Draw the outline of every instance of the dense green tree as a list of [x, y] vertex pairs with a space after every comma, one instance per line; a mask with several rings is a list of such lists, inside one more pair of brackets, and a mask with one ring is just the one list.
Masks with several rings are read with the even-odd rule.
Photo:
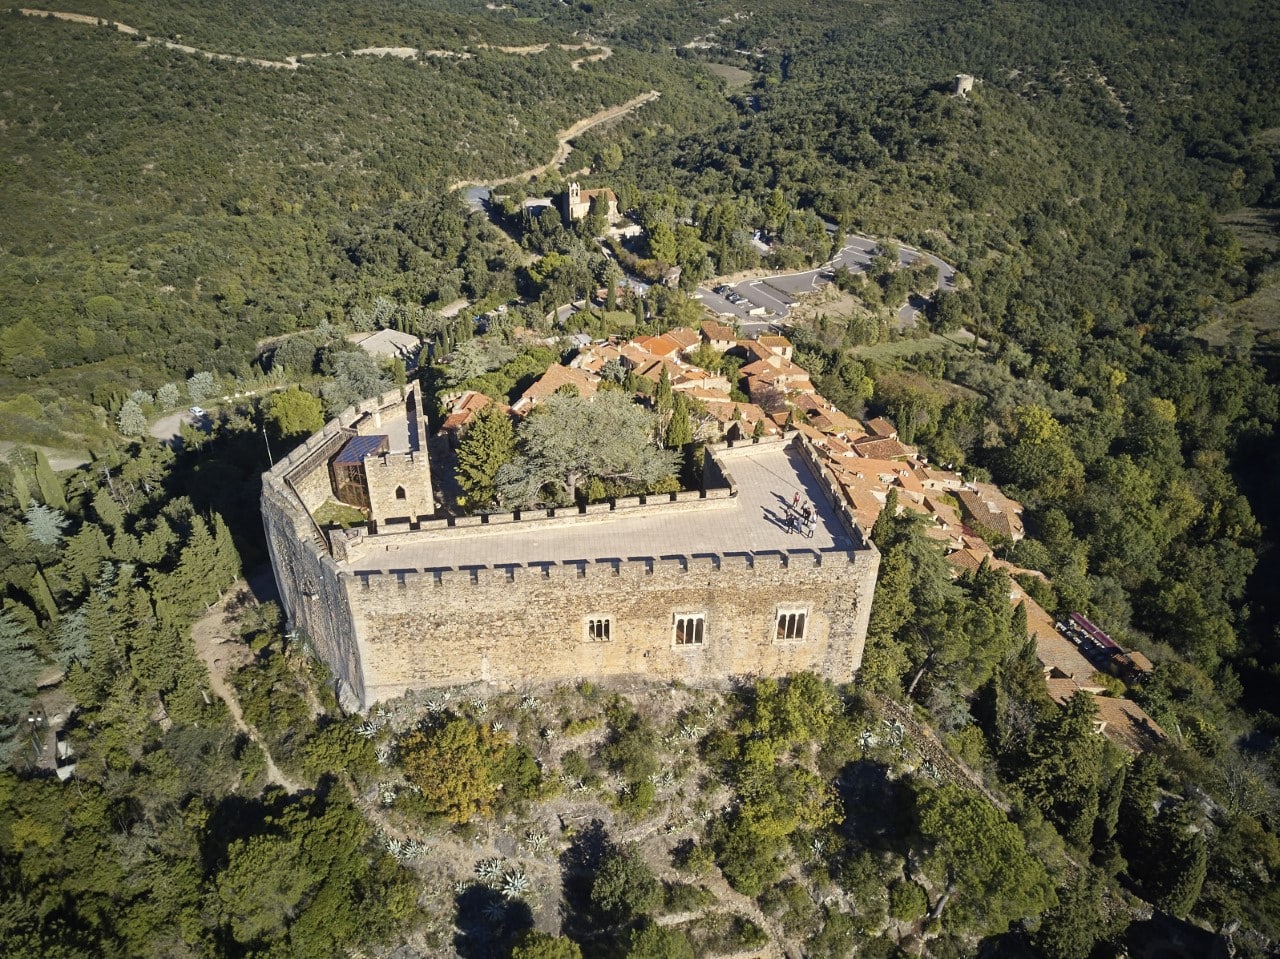
[[582, 959], [583, 954], [579, 946], [573, 941], [562, 936], [555, 936], [533, 930], [527, 930], [518, 937], [512, 949], [510, 959]]
[[499, 785], [498, 772], [510, 743], [505, 736], [462, 717], [449, 717], [442, 722], [411, 732], [399, 740], [398, 747], [406, 778], [418, 788], [427, 809], [454, 822], [464, 822], [491, 811]]
[[944, 909], [972, 928], [993, 932], [1002, 931], [1018, 918], [1035, 915], [1055, 904], [1055, 896], [1043, 863], [1030, 857], [1020, 831], [984, 798], [952, 784], [937, 787], [919, 786], [915, 793], [917, 823], [924, 850], [924, 869], [945, 891], [930, 913], [935, 916], [942, 915]]
[[473, 419], [458, 448], [456, 477], [466, 497], [468, 509], [482, 509], [494, 503], [497, 494], [496, 479], [501, 467], [512, 460], [515, 454], [515, 432], [509, 415], [496, 403], [491, 403], [479, 411]]
[[632, 931], [628, 940], [625, 955], [626, 959], [694, 959], [695, 953], [687, 938], [678, 930], [652, 923], [649, 923]]
[[625, 922], [651, 913], [661, 905], [663, 898], [662, 884], [655, 878], [637, 850], [614, 850], [603, 859], [591, 886], [591, 901], [593, 906], [611, 920]]
[[317, 397], [295, 386], [287, 390], [272, 395], [263, 403], [266, 421], [276, 435], [282, 438], [291, 438], [309, 435], [323, 427], [324, 419], [321, 402]]
[[1084, 476], [1083, 469], [1070, 445], [1066, 431], [1049, 410], [1037, 405], [1024, 405], [1014, 411], [1011, 441], [1001, 460], [1002, 469], [1009, 479], [1031, 492], [1050, 500], [1060, 500], [1078, 495], [1082, 487]]
[[1105, 877], [1096, 870], [1085, 868], [1080, 870], [1071, 882], [1057, 890], [1057, 904], [1045, 912], [1033, 937], [1036, 948], [1047, 959], [1088, 959], [1098, 944], [1117, 930], [1110, 929], [1103, 901], [1103, 895], [1106, 888]]
[[688, 401], [683, 393], [679, 393], [675, 397], [671, 414], [666, 426], [664, 440], [664, 446], [670, 450], [680, 450], [693, 441], [693, 428], [690, 416]]
[[32, 704], [37, 680], [45, 665], [37, 650], [36, 638], [9, 610], [0, 612], [0, 658], [5, 664], [0, 685], [0, 735], [7, 742], [19, 734], [25, 724], [25, 711]]
[[1107, 741], [1095, 732], [1096, 707], [1090, 694], [1081, 692], [1069, 699], [1064, 708], [1041, 723], [1026, 750], [1026, 765], [1018, 780], [1021, 786], [1070, 843], [1080, 848], [1088, 848], [1093, 836], [1106, 769]]

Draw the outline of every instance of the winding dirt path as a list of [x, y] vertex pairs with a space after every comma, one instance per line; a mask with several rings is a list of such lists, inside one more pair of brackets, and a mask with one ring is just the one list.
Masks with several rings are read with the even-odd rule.
[[[95, 26], [102, 25], [114, 28], [118, 32], [138, 39], [143, 43], [216, 60], [245, 64], [271, 69], [297, 70], [304, 60], [337, 56], [333, 53], [303, 53], [276, 60], [210, 51], [144, 34], [136, 28], [113, 20], [81, 14], [33, 8], [19, 8], [19, 12], [25, 16], [58, 20]], [[392, 57], [400, 59], [433, 58], [472, 59], [472, 52], [406, 47], [382, 47], [373, 46], [352, 50], [353, 55], [364, 56]], [[587, 50], [596, 51], [573, 61], [570, 67], [578, 71], [584, 63], [602, 61], [609, 58], [613, 52], [611, 48], [598, 44], [584, 42], [579, 44], [557, 44], [560, 50]], [[519, 55], [530, 55], [545, 52], [550, 46], [549, 42], [539, 45], [516, 47], [479, 44], [477, 48]]]
[[198, 656], [206, 664], [211, 690], [225, 702], [237, 728], [260, 746], [265, 760], [268, 781], [281, 786], [291, 793], [300, 792], [304, 787], [285, 775], [278, 767], [256, 729], [245, 720], [235, 691], [226, 678], [229, 669], [247, 662], [250, 655], [249, 650], [239, 642], [234, 628], [235, 614], [228, 609], [229, 604], [241, 603], [249, 588], [245, 581], [237, 581], [219, 602], [209, 609], [192, 627], [192, 635]]
[[618, 118], [660, 97], [660, 91], [652, 90], [647, 93], [636, 96], [622, 104], [602, 110], [577, 122], [557, 134], [558, 147], [551, 160], [547, 163], [504, 178], [488, 180], [466, 180], [453, 182], [449, 189], [454, 190], [483, 186], [489, 187], [506, 185], [527, 180], [564, 165], [572, 151], [572, 141], [585, 132], [599, 125]]

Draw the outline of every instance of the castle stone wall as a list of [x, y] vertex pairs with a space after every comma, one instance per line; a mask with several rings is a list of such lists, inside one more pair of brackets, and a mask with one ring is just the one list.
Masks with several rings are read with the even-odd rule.
[[[566, 682], [638, 679], [702, 684], [726, 682], [730, 677], [813, 670], [838, 682], [850, 680], [860, 663], [880, 555], [875, 550], [833, 553], [662, 557], [611, 563], [555, 564], [533, 567], [391, 572], [353, 577], [351, 606], [364, 674], [366, 703], [418, 689], [483, 682], [500, 689]], [[702, 646], [675, 646], [674, 616], [704, 613], [706, 633]], [[776, 628], [779, 609], [806, 612], [805, 639], [778, 641]], [[610, 617], [610, 641], [588, 639], [587, 618]]]
[[348, 592], [350, 577], [341, 574], [301, 507], [301, 503], [284, 484], [264, 482], [262, 509], [268, 547], [282, 602], [290, 628], [304, 632], [320, 657], [334, 674], [341, 698], [347, 703], [358, 704], [364, 701], [364, 685]]

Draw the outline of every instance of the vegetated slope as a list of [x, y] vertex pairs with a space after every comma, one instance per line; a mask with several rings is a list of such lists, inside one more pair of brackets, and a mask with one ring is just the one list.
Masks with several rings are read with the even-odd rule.
[[212, 51], [259, 57], [281, 58], [308, 52], [332, 53], [372, 46], [389, 47], [407, 46], [457, 50], [482, 42], [505, 45], [529, 45], [564, 39], [555, 31], [542, 28], [534, 18], [522, 18], [486, 9], [483, 4], [397, 0], [372, 4], [335, 4], [326, 0], [308, 0], [286, 4], [240, 4], [217, 0], [201, 0], [176, 6], [162, 2], [117, 2], [113, 0], [81, 0], [77, 2], [32, 3], [27, 5], [87, 15], [128, 24], [151, 36], [176, 40]]
[[[459, 270], [464, 233], [460, 206], [446, 198], [447, 183], [457, 178], [501, 175], [543, 163], [557, 150], [556, 131], [654, 88], [655, 72], [632, 56], [580, 63], [583, 51], [551, 44], [537, 54], [522, 55], [475, 47], [470, 57], [409, 59], [334, 56], [308, 60], [296, 71], [265, 70], [135, 43], [112, 29], [15, 15], [0, 19], [0, 43], [8, 52], [0, 110], [0, 152], [5, 172], [0, 192], [5, 221], [0, 277], [0, 400], [24, 393], [49, 406], [54, 396], [36, 394], [43, 387], [113, 409], [127, 390], [182, 378], [197, 370], [240, 371], [252, 359], [255, 339], [316, 322], [385, 291], [411, 303], [447, 302], [462, 293], [476, 296], [492, 250], [474, 256], [467, 270]], [[399, 288], [390, 290], [354, 283], [373, 234], [399, 230]], [[545, 31], [498, 31], [497, 41], [545, 40]], [[399, 42], [394, 25], [379, 21], [366, 39]], [[25, 405], [20, 418], [32, 427], [18, 438], [38, 439], [39, 414]], [[293, 51], [319, 50], [323, 44], [302, 36]], [[419, 34], [416, 45], [438, 46], [438, 38]], [[203, 49], [219, 43], [184, 35]], [[76, 425], [93, 430], [87, 414]]]

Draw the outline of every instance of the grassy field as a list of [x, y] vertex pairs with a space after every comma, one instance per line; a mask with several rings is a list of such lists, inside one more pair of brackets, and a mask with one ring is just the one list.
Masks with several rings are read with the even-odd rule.
[[[1197, 330], [1197, 335], [1211, 346], [1272, 353], [1280, 352], [1280, 264], [1272, 263], [1261, 273], [1259, 286], [1254, 293], [1235, 302]], [[1267, 210], [1247, 208], [1222, 217], [1221, 222], [1231, 227], [1247, 254], [1280, 255], [1280, 214]]]

